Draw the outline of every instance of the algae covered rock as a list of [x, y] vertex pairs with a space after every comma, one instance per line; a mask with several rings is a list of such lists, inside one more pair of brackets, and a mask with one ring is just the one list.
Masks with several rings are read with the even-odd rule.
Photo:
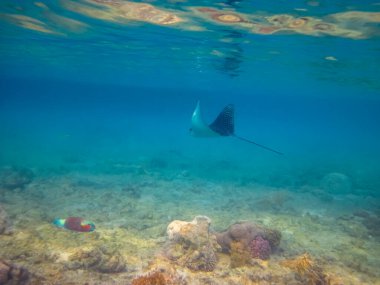
[[29, 283], [29, 274], [28, 270], [23, 267], [10, 263], [0, 259], [0, 284], [8, 285], [25, 285]]
[[331, 284], [330, 279], [317, 262], [311, 258], [311, 256], [307, 253], [303, 254], [303, 255], [290, 259], [283, 260], [280, 264], [283, 266], [288, 268], [295, 272], [297, 279], [301, 281], [303, 285], [304, 284], [326, 285]]
[[12, 231], [12, 225], [10, 220], [4, 208], [3, 208], [1, 204], [0, 205], [0, 235], [3, 234], [10, 234]]
[[269, 258], [274, 249], [279, 245], [281, 238], [281, 233], [277, 230], [268, 228], [251, 222], [242, 222], [231, 225], [227, 230], [216, 234], [218, 244], [222, 247], [223, 252], [229, 253], [235, 259], [233, 260], [240, 259], [235, 255], [241, 253], [245, 260], [246, 258], [246, 252], [250, 252], [251, 257], [264, 260]]
[[165, 249], [166, 256], [171, 260], [182, 266], [184, 266], [195, 271], [213, 271], [217, 263], [217, 257], [216, 253], [220, 247], [218, 246], [215, 235], [210, 232], [211, 219], [205, 216], [197, 216], [190, 222], [176, 220], [170, 223], [167, 228], [168, 242]]
[[65, 265], [70, 269], [90, 269], [104, 273], [114, 273], [123, 272], [127, 270], [127, 266], [124, 257], [117, 251], [113, 250], [109, 250], [105, 248], [89, 248], [87, 249], [81, 249], [71, 256], [69, 262]]
[[31, 170], [22, 168], [23, 169], [19, 169], [14, 167], [6, 167], [0, 170], [0, 187], [11, 190], [18, 188], [22, 188], [24, 187], [31, 182], [34, 176], [33, 172]]

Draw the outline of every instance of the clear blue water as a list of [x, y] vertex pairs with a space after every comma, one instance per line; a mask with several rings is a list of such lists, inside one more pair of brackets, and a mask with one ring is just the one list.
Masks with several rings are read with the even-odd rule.
[[[355, 38], [328, 34], [308, 35], [287, 30], [269, 35], [253, 33], [244, 27], [219, 24], [198, 16], [189, 8], [201, 6], [260, 17], [281, 14], [329, 19], [329, 15], [351, 11], [380, 12], [380, 5], [371, 1], [255, 1], [152, 1], [155, 7], [186, 15], [189, 25], [160, 25], [134, 20], [109, 21], [90, 16], [67, 6], [70, 1], [44, 1], [45, 8], [36, 2], [2, 1], [0, 5], [0, 165], [31, 168], [37, 173], [68, 173], [72, 172], [100, 174], [122, 172], [116, 165], [132, 165], [151, 160], [165, 165], [159, 172], [170, 176], [167, 172], [183, 170], [193, 177], [215, 182], [253, 180], [266, 185], [284, 188], [308, 184], [316, 185], [327, 173], [338, 172], [349, 176], [354, 185], [352, 194], [369, 195], [378, 200], [368, 208], [377, 209], [380, 183], [380, 40], [379, 13], [375, 22], [352, 18], [340, 26], [367, 33], [365, 38]], [[202, 102], [204, 119], [209, 123], [227, 103], [234, 103], [236, 112], [236, 133], [283, 152], [283, 157], [232, 138], [201, 139], [190, 136], [189, 131], [191, 115], [198, 100]], [[66, 21], [57, 21], [56, 14], [81, 22], [85, 27], [73, 28]], [[74, 1], [90, 7], [106, 11], [108, 3], [98, 6], [92, 1]], [[37, 24], [31, 20], [15, 20], [14, 15], [24, 15], [45, 23]], [[198, 31], [187, 29], [191, 25], [204, 28]], [[32, 22], [40, 28], [24, 27]], [[41, 31], [41, 26], [54, 32]]]
[[[1, 165], [19, 164], [57, 167], [64, 162], [65, 156], [80, 153], [87, 160], [123, 159], [130, 160], [146, 153], [175, 150], [186, 156], [206, 160], [210, 157], [235, 160], [239, 163], [267, 167], [272, 171], [278, 164], [290, 166], [304, 164], [324, 167], [331, 164], [338, 167], [356, 169], [368, 168], [378, 176], [380, 151], [379, 108], [379, 47], [378, 26], [374, 25], [372, 34], [367, 39], [354, 39], [332, 36], [313, 36], [294, 34], [257, 35], [232, 26], [222, 26], [197, 19], [208, 30], [201, 32], [137, 22], [127, 24], [107, 22], [67, 10], [58, 3], [46, 3], [49, 8], [43, 9], [33, 4], [4, 2], [1, 26], [1, 136], [2, 140]], [[281, 158], [233, 139], [197, 140], [188, 135], [190, 117], [197, 100], [201, 100], [205, 118], [210, 122], [225, 104], [234, 103], [236, 107], [236, 133], [281, 150], [287, 155]], [[288, 13], [295, 16], [304, 14], [319, 17], [334, 13], [354, 10], [375, 12], [379, 9], [371, 1], [358, 3], [321, 2], [317, 8], [302, 1], [275, 5], [237, 1], [226, 7], [242, 13], [255, 13], [260, 10], [270, 14]], [[5, 14], [27, 15], [45, 22], [64, 35], [54, 35], [23, 28], [4, 18]], [[86, 30], [74, 32], [54, 24], [47, 10], [87, 24]], [[155, 3], [160, 8], [169, 8], [182, 11], [194, 6], [225, 7], [202, 2], [173, 3]], [[293, 8], [308, 8], [303, 13]], [[334, 57], [337, 61], [325, 60], [328, 56]], [[215, 50], [223, 54], [216, 57]]]

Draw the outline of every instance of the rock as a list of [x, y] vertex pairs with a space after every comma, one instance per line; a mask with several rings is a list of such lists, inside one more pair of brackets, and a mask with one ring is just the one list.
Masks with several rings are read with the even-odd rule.
[[346, 175], [341, 173], [337, 173], [333, 172], [335, 173], [330, 173], [324, 176], [321, 182], [321, 188], [325, 190], [327, 192], [331, 194], [349, 194], [352, 190], [352, 184], [350, 178]]
[[217, 243], [215, 235], [211, 233], [209, 229], [211, 222], [210, 218], [203, 216], [197, 216], [190, 222], [176, 220], [170, 223], [167, 228], [168, 242], [165, 248], [165, 255], [171, 260], [182, 266], [185, 266], [190, 269], [196, 271], [213, 271], [217, 263], [217, 257], [216, 253], [220, 248]]
[[12, 231], [12, 225], [10, 220], [4, 208], [3, 208], [0, 203], [0, 235], [3, 234], [10, 234]]
[[[281, 234], [279, 231], [262, 226], [254, 223], [248, 222], [242, 222], [231, 225], [226, 231], [220, 233], [216, 233], [217, 242], [221, 247], [224, 252], [231, 254], [231, 247], [239, 243], [239, 252], [243, 252], [244, 250], [250, 252], [252, 257], [262, 259], [268, 259], [271, 252], [279, 245], [281, 238]], [[236, 260], [236, 252], [237, 251], [233, 250], [234, 257]]]
[[167, 228], [167, 232], [169, 240], [174, 241], [182, 239], [188, 240], [192, 242], [199, 238], [208, 238], [209, 232], [209, 227], [211, 223], [211, 219], [206, 216], [196, 216], [192, 222], [181, 221], [179, 220], [175, 220], [170, 223]]
[[10, 267], [6, 264], [4, 262], [0, 261], [0, 284], [5, 284], [8, 280], [8, 274], [10, 271]]
[[13, 264], [0, 259], [0, 284], [8, 285], [25, 285], [29, 283], [29, 273], [27, 269], [23, 267], [19, 266]]
[[32, 181], [33, 177], [34, 176], [32, 171], [28, 169], [18, 169], [14, 167], [4, 167], [0, 172], [0, 186], [5, 188], [11, 190], [18, 188], [22, 188], [24, 187]]

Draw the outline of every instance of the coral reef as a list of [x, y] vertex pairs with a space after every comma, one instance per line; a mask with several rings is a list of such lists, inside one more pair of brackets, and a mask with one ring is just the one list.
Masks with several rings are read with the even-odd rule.
[[28, 169], [22, 168], [24, 169], [18, 169], [14, 167], [4, 167], [0, 172], [0, 187], [11, 190], [18, 188], [23, 188], [32, 181], [34, 175], [32, 171]]
[[257, 259], [265, 260], [269, 259], [273, 249], [279, 246], [281, 238], [281, 233], [276, 230], [267, 228], [260, 225], [248, 222], [242, 222], [231, 225], [226, 231], [216, 234], [217, 241], [222, 248], [223, 252], [230, 254], [230, 265], [232, 268], [252, 264], [252, 258]]
[[251, 241], [250, 246], [252, 257], [258, 259], [266, 260], [270, 258], [271, 251], [271, 247], [268, 240], [263, 239], [262, 236], [257, 236]]
[[215, 236], [209, 233], [209, 229], [211, 221], [207, 216], [196, 216], [192, 222], [180, 221], [176, 220], [170, 223], [167, 228], [168, 242], [165, 248], [166, 256], [171, 260], [182, 266], [185, 266], [190, 269], [196, 271], [213, 271], [217, 263], [217, 257], [216, 253], [219, 248]]
[[0, 203], [0, 235], [3, 234], [8, 234], [12, 232], [12, 225], [10, 220], [5, 210]]
[[231, 225], [226, 231], [220, 233], [216, 233], [217, 242], [218, 242], [224, 252], [230, 252], [232, 242], [241, 242], [248, 250], [251, 243], [256, 237], [261, 236], [265, 240], [267, 240], [271, 248], [274, 249], [279, 245], [281, 238], [281, 234], [279, 231], [262, 226], [254, 223], [248, 222], [242, 222]]
[[28, 284], [29, 280], [29, 273], [27, 269], [23, 267], [18, 266], [0, 259], [0, 284], [8, 285], [24, 285]]
[[282, 261], [281, 265], [290, 269], [294, 271], [302, 282], [302, 284], [313, 285], [325, 285], [330, 284], [326, 274], [324, 274], [320, 266], [313, 261], [308, 253], [307, 253], [295, 258]]
[[[62, 6], [67, 9], [94, 18], [118, 23], [127, 24], [136, 21], [158, 25], [179, 27], [193, 31], [203, 31], [207, 30], [203, 22], [195, 19], [197, 15], [215, 24], [228, 25], [233, 28], [244, 29], [252, 33], [268, 35], [278, 33], [298, 33], [311, 36], [319, 36], [326, 35], [357, 39], [362, 39], [376, 36], [378, 32], [376, 24], [380, 22], [380, 12], [351, 11], [332, 14], [328, 14], [322, 17], [315, 16], [301, 17], [297, 18], [293, 15], [283, 14], [265, 14], [261, 11], [253, 14], [244, 14], [235, 9], [216, 9], [212, 7], [197, 7], [188, 6], [190, 11], [185, 11], [181, 9], [166, 9], [150, 3], [143, 3], [120, 0], [103, 0], [71, 1], [62, 1]], [[13, 14], [9, 13], [0, 16], [11, 24], [27, 29], [61, 36], [70, 31], [79, 32], [85, 31], [90, 24], [53, 13], [46, 4], [38, 2], [33, 4], [41, 9], [41, 15], [36, 18], [26, 15]], [[172, 0], [172, 2], [182, 2], [185, 0]], [[56, 29], [60, 25], [65, 29]]]
[[[234, 184], [225, 186], [237, 191], [232, 204], [226, 205], [226, 197], [218, 187], [210, 195], [215, 209], [206, 204], [209, 213], [217, 217], [217, 226], [241, 218], [256, 217], [276, 226], [281, 232], [253, 223], [243, 222], [227, 227], [227, 231], [216, 233], [211, 230], [210, 220], [206, 217], [198, 217], [192, 221], [174, 221], [169, 228], [167, 241], [162, 238], [163, 224], [165, 229], [168, 217], [186, 215], [200, 209], [194, 209], [195, 200], [206, 199], [203, 184], [185, 180], [169, 181], [158, 178], [140, 177], [138, 181], [134, 171], [121, 175], [99, 176], [96, 184], [88, 181], [94, 181], [95, 177], [75, 174], [64, 176], [53, 176], [48, 179], [36, 179], [27, 191], [6, 191], [6, 209], [17, 229], [12, 236], [0, 235], [0, 255], [9, 262], [25, 266], [30, 271], [30, 284], [133, 284], [152, 284], [162, 282], [162, 275], [167, 285], [204, 284], [290, 284], [294, 285], [323, 284], [328, 280], [332, 285], [353, 284], [367, 285], [375, 284], [379, 278], [379, 261], [372, 253], [379, 235], [369, 236], [371, 229], [378, 231], [379, 212], [363, 203], [358, 203], [357, 208], [352, 209], [352, 201], [348, 203], [350, 215], [344, 215], [345, 219], [334, 219], [328, 214], [315, 219], [299, 211], [292, 213], [261, 211], [254, 207], [242, 209], [236, 208], [246, 201], [258, 200], [264, 195], [276, 195], [277, 191], [270, 192], [268, 187], [262, 187], [262, 193], [252, 193], [251, 186], [236, 188]], [[50, 223], [52, 217], [67, 215], [68, 209], [74, 211], [70, 213], [94, 218], [101, 227], [91, 234], [83, 234], [54, 228]], [[272, 251], [269, 262], [253, 257], [251, 245], [255, 239], [268, 242]], [[326, 205], [308, 191], [304, 191], [290, 197], [303, 209], [318, 209], [313, 205], [307, 208], [304, 201], [314, 201]], [[166, 198], [178, 193], [186, 197], [179, 206]], [[297, 258], [301, 248], [313, 251], [313, 260], [309, 257]], [[35, 199], [33, 188], [45, 191], [43, 198]], [[142, 193], [139, 203], [133, 198], [141, 189]], [[92, 204], [83, 209], [83, 197]], [[280, 265], [281, 255], [291, 258]], [[146, 196], [157, 188], [157, 196]], [[215, 244], [216, 236], [222, 239], [221, 245]], [[2, 265], [2, 272], [9, 272], [9, 267]], [[363, 201], [367, 203], [376, 199], [365, 197]], [[66, 206], [59, 211], [51, 205]], [[197, 187], [201, 192], [190, 192], [192, 187]], [[78, 208], [68, 208], [74, 203], [78, 202]], [[281, 250], [277, 249], [281, 239]], [[159, 195], [163, 199], [154, 199]], [[225, 254], [220, 252], [222, 246]]]
[[65, 265], [69, 269], [77, 269], [81, 268], [86, 269], [90, 269], [104, 273], [116, 273], [126, 271], [127, 269], [126, 263], [123, 256], [119, 252], [115, 250], [110, 250], [104, 247], [99, 248], [82, 249], [77, 252], [71, 256], [69, 262]]

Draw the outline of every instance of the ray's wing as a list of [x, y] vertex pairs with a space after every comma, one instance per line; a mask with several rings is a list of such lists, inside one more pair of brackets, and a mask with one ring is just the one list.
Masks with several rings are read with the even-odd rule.
[[222, 136], [230, 136], [234, 135], [234, 106], [233, 104], [229, 104], [222, 110], [212, 124], [209, 125], [210, 129], [219, 134]]

